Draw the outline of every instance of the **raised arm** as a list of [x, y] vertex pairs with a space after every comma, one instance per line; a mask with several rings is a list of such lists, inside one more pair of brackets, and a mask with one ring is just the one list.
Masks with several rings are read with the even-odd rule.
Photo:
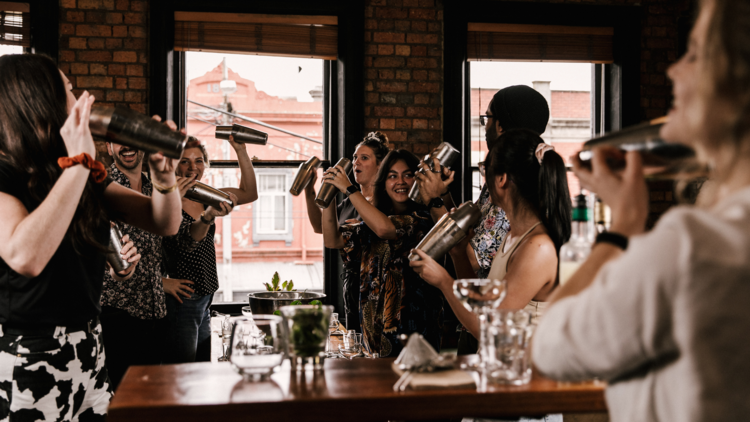
[[245, 144], [235, 142], [231, 135], [229, 139], [230, 144], [236, 152], [241, 174], [240, 188], [223, 188], [222, 191], [236, 195], [237, 199], [236, 205], [240, 205], [250, 203], [256, 201], [258, 197], [256, 178], [252, 161], [247, 153]]
[[[0, 226], [0, 256], [14, 271], [28, 278], [39, 276], [60, 245], [71, 223], [91, 171], [80, 164], [64, 170], [44, 200], [33, 212], [29, 213], [20, 200], [6, 193], [0, 193], [0, 213], [3, 217], [3, 222]], [[70, 157], [86, 153], [94, 158], [96, 152], [88, 124], [91, 106], [95, 99], [85, 91], [77, 101], [64, 125], [61, 129], [61, 134]]]
[[332, 249], [340, 249], [344, 247], [345, 243], [343, 236], [339, 230], [337, 211], [333, 200], [329, 205], [322, 213], [322, 227], [324, 242], [324, 247]]
[[[423, 160], [420, 164], [421, 171], [415, 173], [416, 182], [419, 186], [420, 199], [426, 206], [433, 198], [439, 198], [443, 200], [444, 205], [440, 207], [430, 207], [430, 211], [433, 221], [437, 222], [441, 217], [454, 207], [454, 204], [449, 189], [449, 185], [453, 182], [454, 178], [455, 172], [443, 167], [441, 171], [432, 171]], [[433, 164], [434, 168], [441, 168], [439, 161], [435, 158]]]
[[[396, 228], [392, 221], [383, 213], [368, 201], [364, 197], [361, 192], [357, 192], [349, 196], [350, 201], [360, 215], [360, 217], [377, 236], [382, 239], [396, 239]], [[343, 193], [352, 185], [343, 168], [339, 167], [329, 168], [324, 174], [323, 183], [328, 183], [332, 184]]]
[[319, 234], [323, 233], [322, 224], [322, 212], [315, 202], [316, 194], [314, 187], [315, 183], [317, 180], [317, 171], [312, 173], [312, 178], [304, 190], [305, 198], [305, 202], [307, 209], [307, 215], [314, 232]]

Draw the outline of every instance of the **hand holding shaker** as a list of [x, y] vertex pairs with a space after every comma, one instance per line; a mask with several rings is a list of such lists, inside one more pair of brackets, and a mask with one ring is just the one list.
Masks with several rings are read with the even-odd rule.
[[147, 116], [126, 108], [120, 107], [113, 108], [94, 105], [92, 107], [89, 124], [90, 130], [94, 137], [101, 138], [108, 142], [112, 142], [147, 152], [162, 152], [165, 156], [177, 159], [181, 157], [183, 150], [188, 139], [187, 135], [170, 129], [165, 125]]
[[300, 165], [296, 176], [289, 191], [292, 195], [297, 196], [306, 188], [312, 179], [312, 175], [319, 168], [321, 160], [314, 156]]
[[268, 137], [267, 133], [248, 127], [237, 124], [231, 125], [221, 125], [216, 127], [215, 136], [218, 139], [228, 140], [230, 136], [233, 136], [235, 142], [246, 144], [266, 145]]
[[116, 273], [120, 273], [128, 269], [131, 265], [131, 263], [124, 259], [121, 253], [123, 246], [122, 241], [123, 235], [117, 226], [111, 226], [110, 231], [109, 247], [111, 250], [107, 255], [107, 260]]
[[[446, 142], [442, 142], [431, 154], [425, 156], [424, 160], [432, 171], [440, 171], [440, 169], [433, 168], [433, 159], [437, 158], [442, 166], [450, 168], [454, 161], [460, 156], [460, 152]], [[417, 203], [421, 203], [418, 183], [414, 183], [409, 193], [409, 198]], [[424, 172], [421, 168], [419, 172]]]
[[[324, 183], [319, 191], [315, 200], [316, 205], [322, 209], [327, 208], [332, 200], [335, 196], [337, 192], [337, 188], [332, 184], [328, 183]], [[346, 158], [341, 158], [336, 164], [336, 166], [341, 166], [344, 170], [347, 175], [351, 172], [352, 168], [352, 164], [350, 160]]]
[[[470, 229], [476, 226], [481, 217], [481, 211], [473, 202], [464, 202], [456, 211], [451, 214], [445, 214], [415, 248], [423, 251], [435, 260], [442, 258], [448, 251], [465, 238]], [[412, 252], [409, 255], [409, 261], [417, 261], [421, 259], [416, 253]]]
[[213, 207], [213, 208], [221, 210], [220, 204], [223, 202], [228, 204], [230, 208], [234, 207], [233, 201], [231, 199], [230, 195], [222, 191], [201, 182], [197, 182], [196, 185], [186, 192], [185, 197], [186, 198], [199, 203]]

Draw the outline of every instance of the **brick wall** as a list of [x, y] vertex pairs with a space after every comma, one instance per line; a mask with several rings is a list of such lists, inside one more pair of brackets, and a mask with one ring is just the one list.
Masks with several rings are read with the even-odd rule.
[[367, 0], [365, 27], [365, 130], [379, 130], [386, 133], [395, 148], [407, 148], [420, 155], [428, 152], [430, 146], [440, 142], [442, 137], [443, 49], [443, 19], [442, 2], [434, 0]]
[[97, 103], [107, 105], [122, 105], [144, 113], [148, 113], [148, 60], [147, 39], [148, 1], [124, 0], [60, 0], [60, 45], [59, 60], [62, 71], [66, 73], [74, 87], [74, 92], [78, 97], [85, 89], [97, 98]]
[[551, 91], [551, 95], [550, 114], [552, 118], [579, 118], [590, 119], [591, 113], [591, 107], [590, 92], [566, 91]]

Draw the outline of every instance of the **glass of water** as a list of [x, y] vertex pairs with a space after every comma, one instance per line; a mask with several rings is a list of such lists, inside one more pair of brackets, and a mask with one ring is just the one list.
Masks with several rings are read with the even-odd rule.
[[282, 363], [284, 352], [284, 343], [281, 317], [273, 315], [256, 315], [251, 319], [240, 318], [233, 323], [230, 345], [229, 358], [233, 367], [248, 380], [255, 379], [264, 380], [272, 373], [274, 369]]
[[342, 340], [342, 344], [339, 345], [339, 351], [341, 355], [347, 358], [351, 359], [362, 356], [362, 333], [349, 332], [344, 334]]

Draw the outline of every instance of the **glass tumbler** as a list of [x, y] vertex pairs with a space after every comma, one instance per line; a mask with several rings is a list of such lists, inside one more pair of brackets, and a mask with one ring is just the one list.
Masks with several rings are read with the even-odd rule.
[[333, 306], [327, 305], [291, 305], [281, 307], [280, 311], [284, 319], [285, 328], [288, 334], [288, 353], [294, 370], [302, 371], [311, 366], [311, 369], [318, 370], [323, 368], [322, 363], [325, 356], [324, 348], [328, 339], [330, 320]]
[[492, 314], [489, 332], [492, 339], [494, 363], [490, 377], [491, 381], [503, 384], [520, 385], [526, 384], [532, 379], [529, 344], [534, 327], [531, 323], [531, 314], [523, 310], [510, 311], [506, 310], [494, 310]]
[[284, 356], [284, 342], [283, 321], [281, 317], [273, 315], [255, 315], [253, 319], [242, 318], [234, 321], [231, 334], [230, 348], [227, 354], [232, 365], [247, 380], [257, 379], [264, 380], [272, 373], [275, 368], [281, 364]]

